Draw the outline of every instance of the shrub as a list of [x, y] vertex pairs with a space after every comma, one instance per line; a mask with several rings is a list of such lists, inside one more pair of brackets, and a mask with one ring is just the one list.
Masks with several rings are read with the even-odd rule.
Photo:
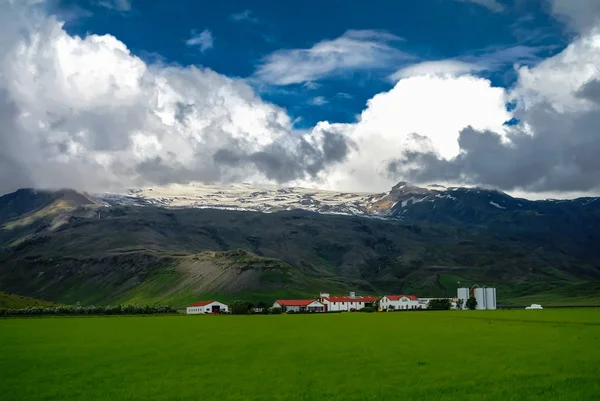
[[296, 312], [295, 310], [291, 309], [287, 310], [286, 309], [286, 314], [295, 314]]
[[271, 312], [270, 311], [268, 307], [264, 307], [261, 312], [263, 315], [267, 315]]
[[237, 315], [244, 314], [248, 314], [250, 309], [250, 304], [249, 302], [240, 300], [235, 300], [237, 301], [234, 301], [230, 304], [229, 309], [230, 310], [232, 314]]
[[428, 303], [428, 309], [443, 310], [449, 310], [451, 307], [451, 301], [448, 299], [431, 299]]
[[477, 301], [475, 297], [470, 297], [466, 302], [466, 307], [471, 310], [475, 310], [477, 306]]
[[283, 312], [282, 308], [273, 307], [269, 309], [269, 314], [276, 315], [281, 314]]
[[373, 307], [364, 307], [360, 309], [360, 312], [365, 312], [370, 313], [375, 312], [375, 308]]

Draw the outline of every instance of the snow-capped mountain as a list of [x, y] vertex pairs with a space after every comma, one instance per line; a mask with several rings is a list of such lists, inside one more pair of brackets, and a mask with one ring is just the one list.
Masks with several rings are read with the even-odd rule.
[[172, 208], [207, 208], [248, 211], [255, 211], [268, 213], [273, 212], [299, 209], [327, 214], [370, 215], [373, 204], [386, 196], [385, 193], [376, 194], [366, 193], [349, 193], [293, 187], [257, 186], [246, 184], [240, 184], [225, 186], [191, 184], [189, 185], [172, 185], [130, 190], [125, 194], [109, 194], [95, 195], [95, 198], [109, 205], [157, 206]]
[[125, 194], [108, 194], [96, 195], [95, 198], [107, 205], [156, 206], [170, 208], [206, 208], [260, 212], [267, 213], [300, 209], [325, 214], [339, 214], [369, 217], [403, 219], [407, 217], [418, 220], [421, 215], [437, 221], [441, 216], [455, 218], [462, 216], [469, 219], [477, 219], [479, 215], [493, 213], [513, 211], [542, 210], [562, 204], [582, 206], [596, 202], [599, 198], [583, 198], [566, 201], [532, 201], [513, 197], [500, 191], [481, 188], [445, 187], [441, 185], [418, 186], [405, 182], [400, 182], [387, 193], [352, 193], [294, 187], [254, 186], [247, 184], [220, 186], [195, 184], [185, 185], [172, 185], [130, 190]]

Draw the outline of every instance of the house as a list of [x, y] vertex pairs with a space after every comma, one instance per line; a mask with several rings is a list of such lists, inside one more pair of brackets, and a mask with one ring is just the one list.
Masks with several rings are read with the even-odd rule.
[[380, 301], [380, 308], [383, 310], [397, 310], [420, 309], [424, 309], [427, 307], [427, 303], [421, 300], [413, 295], [387, 295], [382, 297]]
[[217, 301], [201, 301], [203, 302], [198, 302], [191, 305], [186, 308], [186, 314], [213, 314], [228, 313], [228, 306], [224, 304]]
[[286, 311], [305, 312], [325, 312], [325, 305], [320, 302], [316, 300], [277, 300], [273, 305], [274, 308], [281, 308]]
[[350, 292], [350, 296], [331, 296], [328, 294], [321, 294], [320, 299], [322, 304], [325, 305], [327, 311], [357, 311], [365, 307], [374, 307], [378, 299], [372, 296], [356, 296], [354, 292]]

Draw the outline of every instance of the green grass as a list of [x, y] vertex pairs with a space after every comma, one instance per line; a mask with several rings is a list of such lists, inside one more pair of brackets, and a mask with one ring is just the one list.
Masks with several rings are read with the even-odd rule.
[[41, 300], [21, 295], [8, 293], [0, 291], [0, 309], [18, 308], [37, 307], [43, 307], [56, 306], [57, 304], [49, 301]]
[[0, 320], [0, 392], [6, 400], [220, 400], [328, 400], [332, 401], [401, 400], [462, 401], [593, 400], [600, 392], [598, 373], [600, 369], [600, 310], [468, 311], [355, 314], [250, 316], [100, 317], [78, 318], [18, 318]]

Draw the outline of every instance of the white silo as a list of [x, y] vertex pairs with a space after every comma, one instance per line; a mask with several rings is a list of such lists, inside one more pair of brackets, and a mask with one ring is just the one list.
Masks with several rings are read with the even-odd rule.
[[495, 310], [496, 308], [496, 288], [485, 288], [486, 309], [491, 310]]
[[476, 298], [477, 304], [476, 309], [478, 310], [482, 310], [486, 309], [486, 304], [485, 289], [483, 288], [474, 288], [474, 297]]
[[469, 298], [469, 289], [467, 288], [458, 288], [457, 293], [457, 297], [458, 299], [463, 301], [463, 307], [466, 307], [466, 302]]

